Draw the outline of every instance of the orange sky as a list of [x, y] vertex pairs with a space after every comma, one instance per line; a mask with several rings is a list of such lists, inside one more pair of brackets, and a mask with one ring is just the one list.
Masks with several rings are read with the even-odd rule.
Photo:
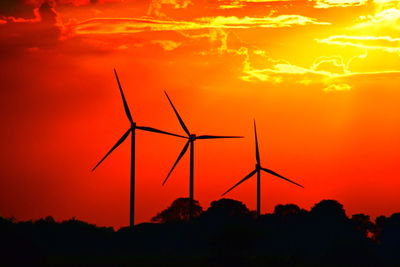
[[[262, 161], [265, 166], [304, 185], [305, 190], [268, 175], [262, 177], [262, 212], [271, 212], [274, 206], [281, 203], [295, 203], [307, 209], [322, 199], [333, 198], [344, 204], [348, 215], [361, 212], [374, 216], [399, 211], [400, 169], [397, 164], [400, 146], [399, 37], [400, 1], [319, 0], [315, 1], [218, 0], [62, 0], [52, 1], [30, 0], [7, 0], [0, 3], [0, 94], [1, 144], [0, 215], [25, 220], [52, 215], [59, 220], [73, 217], [100, 225], [122, 226], [128, 224], [129, 188], [129, 140], [116, 150], [93, 174], [90, 170], [129, 127], [113, 73], [113, 67], [117, 69], [135, 120], [140, 124], [184, 135], [162, 90], [167, 90], [190, 130], [197, 134], [242, 135], [247, 138], [235, 140], [200, 140], [196, 142], [195, 169], [195, 197], [205, 207], [254, 168], [254, 154], [252, 120], [257, 120]], [[144, 222], [169, 205], [174, 199], [188, 195], [189, 160], [186, 154], [165, 186], [161, 184], [186, 141], [177, 138], [137, 131], [137, 175], [136, 222]], [[226, 196], [243, 202], [255, 210], [255, 181], [254, 177]]]

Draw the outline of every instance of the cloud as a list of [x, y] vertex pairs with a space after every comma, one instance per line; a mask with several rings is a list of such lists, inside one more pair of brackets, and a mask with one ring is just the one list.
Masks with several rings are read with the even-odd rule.
[[[317, 57], [310, 66], [302, 66], [294, 64], [286, 60], [273, 58], [265, 51], [261, 50], [254, 50], [252, 51], [247, 48], [242, 48], [242, 54], [245, 57], [243, 61], [242, 72], [239, 78], [244, 81], [251, 83], [267, 83], [278, 84], [283, 83], [308, 85], [312, 84], [320, 86], [324, 92], [343, 91], [347, 91], [352, 89], [352, 83], [368, 79], [374, 80], [378, 77], [399, 77], [400, 70], [396, 68], [392, 69], [385, 68], [382, 70], [351, 71], [350, 65], [356, 58], [363, 59], [367, 58], [366, 54], [351, 57], [346, 61], [340, 56], [325, 56]], [[261, 60], [255, 60], [254, 56], [263, 57], [263, 64], [255, 67], [253, 62]]]
[[218, 0], [219, 6], [218, 8], [221, 9], [236, 9], [245, 7], [252, 4], [261, 4], [266, 5], [275, 4], [278, 2], [294, 2], [294, 0], [233, 0], [235, 1], [227, 0]]
[[197, 19], [193, 21], [182, 21], [166, 20], [143, 18], [100, 18], [87, 20], [75, 25], [75, 34], [113, 34], [124, 33], [122, 34], [135, 33], [149, 31], [182, 31], [208, 29], [228, 29], [239, 28], [243, 29], [248, 28], [274, 28], [289, 27], [298, 25], [302, 26], [311, 24], [322, 25], [327, 25], [330, 23], [324, 22], [320, 22], [315, 19], [297, 15], [279, 15], [281, 16], [256, 18], [250, 17], [239, 18], [234, 16], [228, 17], [219, 16], [217, 17], [205, 17]]
[[349, 70], [349, 66], [348, 66], [351, 61], [350, 59], [346, 64], [344, 60], [341, 56], [322, 56], [315, 59], [314, 62], [310, 68], [311, 70], [319, 72], [330, 73], [333, 75], [340, 75], [345, 74], [350, 72]]
[[324, 8], [343, 7], [362, 6], [367, 4], [368, 2], [368, 0], [316, 0], [315, 3], [314, 7], [317, 8]]
[[[245, 59], [243, 65], [243, 74], [240, 78], [245, 81], [252, 82], [271, 82], [278, 83], [288, 81], [305, 84], [306, 83], [326, 83], [328, 80], [348, 74], [347, 68], [342, 58], [338, 56], [332, 57], [318, 57], [311, 66], [305, 67], [296, 65], [286, 60], [280, 59], [275, 59], [267, 55], [266, 51], [258, 50], [251, 51], [246, 48]], [[252, 64], [254, 56], [261, 56], [263, 59], [263, 66], [255, 67]]]
[[323, 25], [328, 25], [331, 23], [325, 22], [320, 22], [315, 19], [299, 15], [278, 15], [280, 16], [268, 17], [248, 17], [246, 16], [241, 18], [233, 16], [227, 17], [220, 16], [214, 17], [206, 17], [198, 19], [198, 21], [207, 22], [211, 27], [232, 28], [252, 28], [256, 27], [265, 28], [275, 28], [290, 27], [296, 25], [302, 25], [302, 26], [310, 24]]
[[160, 20], [145, 18], [98, 18], [96, 19], [90, 19], [79, 23], [74, 26], [74, 30], [76, 34], [124, 34], [144, 32], [151, 31], [171, 31], [188, 30], [203, 29], [207, 26], [196, 23], [187, 21]]
[[399, 25], [400, 17], [400, 10], [396, 7], [390, 8], [379, 11], [372, 15], [363, 16], [359, 18], [359, 22], [348, 28], [351, 30], [358, 31], [371, 32], [375, 34], [381, 34], [388, 35], [397, 34], [400, 29], [400, 23]]
[[339, 35], [337, 36], [331, 36], [325, 39], [318, 40], [319, 42], [329, 44], [345, 46], [349, 46], [356, 47], [364, 49], [381, 50], [386, 52], [395, 53], [400, 53], [400, 38], [394, 38], [387, 36], [353, 36]]
[[[124, 0], [51, 0], [55, 5], [60, 6], [64, 5], [69, 6], [77, 6], [75, 7], [90, 5], [94, 4], [113, 3], [124, 2]], [[45, 2], [50, 0], [23, 0], [24, 3], [28, 5], [35, 6], [39, 6]]]
[[53, 5], [51, 1], [44, 1], [39, 7], [32, 10], [33, 17], [31, 18], [27, 18], [11, 16], [0, 16], [5, 23], [2, 24], [11, 23], [38, 23], [51, 24], [55, 24], [59, 22], [59, 16]]
[[41, 7], [39, 6], [44, 3], [44, 0], [39, 4], [39, 3], [36, 4], [27, 2], [27, 0], [1, 0], [0, 3], [0, 16], [12, 16], [24, 18], [33, 18], [33, 14], [32, 12], [33, 8]]
[[[104, 47], [103, 42], [107, 40], [113, 44], [122, 38], [127, 38], [134, 35], [138, 38], [143, 38], [149, 40], [141, 43], [148, 44], [156, 44], [162, 47], [166, 51], [173, 51], [184, 43], [188, 44], [186, 48], [192, 47], [196, 43], [199, 45], [195, 48], [198, 54], [202, 55], [231, 53], [240, 55], [242, 52], [237, 46], [233, 49], [228, 47], [228, 42], [229, 30], [234, 29], [246, 29], [285, 28], [297, 26], [314, 25], [320, 25], [324, 26], [329, 23], [320, 22], [315, 19], [298, 15], [279, 15], [281, 16], [261, 17], [236, 17], [232, 16], [226, 17], [221, 16], [213, 17], [203, 17], [192, 20], [172, 20], [148, 18], [100, 18], [92, 19], [69, 25], [67, 30], [71, 34], [70, 38], [93, 39], [101, 38]], [[201, 44], [201, 39], [207, 39], [208, 44]], [[193, 42], [187, 43], [188, 39], [195, 40], [196, 38], [199, 42]], [[163, 37], [161, 38], [168, 41], [160, 41], [160, 33]], [[237, 38], [238, 43], [242, 42]]]
[[191, 0], [151, 0], [149, 5], [148, 14], [149, 15], [154, 15], [158, 17], [165, 17], [166, 15], [161, 11], [164, 6], [168, 6], [172, 7], [176, 9], [186, 8], [191, 4], [192, 4]]
[[[318, 42], [331, 45], [336, 45], [346, 47], [354, 47], [366, 50], [377, 50], [390, 53], [400, 53], [400, 38], [397, 36], [400, 31], [400, 6], [399, 1], [383, 0], [376, 0], [372, 2], [372, 7], [371, 14], [358, 17], [355, 23], [347, 27], [338, 35], [332, 35], [323, 39], [316, 39]], [[343, 34], [344, 31], [347, 34]]]
[[322, 81], [322, 79], [331, 77], [331, 73], [327, 72], [320, 71], [316, 71], [311, 69], [291, 64], [292, 63], [286, 62], [288, 63], [280, 63], [274, 64], [267, 68], [255, 68], [248, 66], [243, 69], [243, 74], [240, 78], [245, 81], [250, 82], [269, 82], [280, 83], [286, 81], [304, 83], [303, 81], [306, 79], [314, 83], [318, 83]]
[[29, 48], [48, 47], [56, 44], [61, 36], [62, 28], [59, 19], [59, 15], [49, 2], [45, 1], [40, 7], [33, 10], [34, 18], [0, 17], [2, 23], [0, 23], [0, 48], [4, 51], [19, 50], [17, 49]]
[[[300, 5], [304, 8], [305, 7], [309, 7], [318, 9], [339, 8], [353, 7], [364, 6], [368, 5], [372, 1], [366, 0], [305, 0], [237, 0], [233, 1], [225, 0], [217, 0], [220, 4], [219, 9], [232, 9], [243, 8], [254, 5], [255, 6], [288, 6]], [[392, 0], [386, 0], [389, 1], [394, 1]], [[380, 1], [376, 0], [374, 1]], [[381, 1], [387, 1], [383, 0]]]
[[[242, 53], [245, 57], [243, 63], [242, 75], [239, 78], [244, 81], [253, 83], [262, 82], [279, 83], [291, 81], [293, 82], [303, 81], [307, 75], [309, 80], [314, 82], [317, 78], [312, 76], [318, 76], [319, 81], [321, 76], [328, 75], [324, 72], [319, 72], [310, 68], [306, 68], [292, 64], [286, 60], [280, 59], [275, 59], [267, 55], [265, 51], [260, 50], [256, 50], [252, 51], [247, 48], [242, 48]], [[263, 62], [262, 66], [256, 67], [253, 66], [254, 57], [261, 57]]]
[[344, 83], [340, 83], [338, 84], [331, 84], [324, 88], [323, 91], [326, 92], [343, 91], [347, 91], [351, 89], [351, 86], [348, 84]]
[[268, 3], [285, 2], [306, 2], [308, 1], [300, 0], [240, 0], [241, 2], [254, 3]]
[[[320, 85], [324, 92], [343, 91], [351, 90], [352, 86], [347, 83], [339, 81], [358, 74], [354, 73], [344, 71], [344, 65], [341, 59], [337, 58], [326, 58], [320, 57], [311, 67], [304, 67], [292, 64], [289, 62], [282, 60], [267, 59], [269, 62], [270, 66], [266, 68], [253, 68], [250, 63], [248, 58], [246, 59], [243, 70], [243, 75], [239, 78], [245, 81], [255, 83], [260, 82], [264, 82], [276, 84], [283, 83], [301, 84], [306, 85], [315, 84]], [[332, 72], [332, 65], [336, 68], [334, 72]]]
[[[47, 47], [59, 43], [61, 39], [66, 42], [63, 49], [89, 49], [104, 51], [126, 50], [139, 47], [143, 48], [148, 45], [159, 46], [165, 51], [173, 51], [184, 45], [185, 49], [191, 49], [190, 45], [196, 45], [196, 53], [201, 55], [218, 54], [229, 54], [243, 58], [242, 71], [238, 78], [250, 82], [267, 82], [278, 83], [289, 82], [305, 84], [318, 83], [327, 88], [333, 89], [330, 85], [335, 83], [337, 88], [341, 88], [338, 82], [333, 80], [359, 74], [362, 72], [352, 72], [349, 66], [351, 60], [345, 61], [340, 55], [334, 56], [317, 56], [313, 63], [302, 64], [301, 62], [291, 62], [267, 55], [265, 48], [259, 49], [250, 42], [241, 40], [242, 36], [235, 39], [236, 33], [243, 32], [233, 30], [258, 29], [257, 33], [262, 32], [262, 29], [299, 27], [308, 25], [327, 26], [331, 23], [307, 16], [296, 14], [280, 14], [270, 12], [268, 16], [219, 16], [218, 5], [223, 4], [239, 5], [251, 3], [273, 3], [277, 1], [240, 0], [238, 1], [220, 1], [211, 7], [216, 8], [213, 16], [189, 16], [181, 20], [160, 17], [124, 18], [93, 18], [79, 22], [73, 21], [66, 25], [61, 23], [60, 17], [48, 0], [36, 9], [33, 18], [0, 17], [0, 29], [5, 29], [0, 35], [2, 45], [23, 47], [33, 51], [38, 48]], [[334, 45], [359, 47], [365, 49], [379, 49], [395, 52], [399, 49], [399, 39], [388, 36], [368, 36], [334, 35], [317, 42]], [[382, 23], [386, 21], [390, 24], [400, 17], [396, 10], [378, 12], [372, 16], [361, 17], [356, 24], [352, 25], [352, 30], [369, 29], [377, 22]], [[151, 13], [156, 13], [166, 6], [172, 9], [185, 9], [199, 3], [188, 0], [155, 0], [150, 2]], [[96, 4], [114, 1], [56, 0], [57, 5], [81, 5]], [[332, 6], [360, 3], [364, 1], [342, 1], [324, 0]], [[313, 7], [313, 1], [292, 1], [278, 1], [285, 3], [299, 2], [302, 6]], [[202, 39], [208, 39], [209, 43], [205, 45], [200, 42], [185, 42], [189, 39]], [[41, 2], [32, 0], [30, 6]], [[254, 60], [255, 56], [263, 60]], [[224, 11], [223, 15], [231, 13]], [[77, 46], [72, 48], [67, 46]]]
[[233, 2], [229, 4], [223, 4], [218, 7], [220, 9], [234, 9], [241, 8], [245, 7], [245, 5], [240, 3], [241, 2]]
[[156, 40], [151, 42], [154, 44], [156, 44], [160, 46], [166, 51], [170, 51], [174, 50], [183, 44], [181, 43], [175, 42], [171, 40]]

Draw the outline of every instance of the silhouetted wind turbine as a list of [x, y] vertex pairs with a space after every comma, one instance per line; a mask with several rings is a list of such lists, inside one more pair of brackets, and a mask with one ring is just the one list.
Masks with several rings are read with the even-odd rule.
[[135, 196], [135, 133], [136, 129], [157, 133], [169, 135], [178, 137], [187, 138], [183, 136], [156, 129], [151, 127], [142, 126], [138, 126], [134, 121], [132, 116], [128, 105], [122, 88], [120, 82], [118, 75], [114, 68], [114, 71], [120, 92], [122, 99], [126, 115], [130, 123], [130, 127], [122, 136], [116, 143], [108, 152], [97, 164], [92, 170], [93, 171], [113, 152], [116, 148], [124, 142], [127, 137], [131, 134], [131, 170], [130, 179], [131, 177], [130, 184], [130, 227], [134, 227], [134, 212], [135, 204], [134, 206]]
[[260, 155], [259, 151], [257, 134], [256, 127], [256, 123], [254, 120], [255, 145], [255, 151], [256, 165], [254, 170], [252, 171], [245, 177], [232, 187], [224, 193], [221, 195], [223, 196], [242, 183], [253, 176], [253, 175], [257, 173], [257, 217], [260, 217], [261, 211], [261, 188], [260, 190], [261, 185], [261, 181], [260, 179], [261, 175], [261, 171], [263, 171], [278, 177], [289, 182], [301, 187], [304, 188], [303, 186], [282, 176], [275, 172], [269, 169], [264, 168], [261, 166], [260, 159]]
[[234, 138], [243, 138], [240, 136], [224, 136], [206, 135], [202, 135], [198, 136], [190, 132], [180, 116], [168, 95], [164, 90], [166, 96], [174, 111], [177, 117], [182, 128], [186, 132], [187, 136], [188, 141], [187, 141], [178, 157], [168, 174], [163, 183], [163, 185], [166, 183], [172, 172], [180, 160], [184, 156], [190, 145], [190, 169], [189, 188], [190, 208], [189, 215], [190, 220], [193, 215], [193, 211], [194, 189], [194, 142], [199, 139], [211, 139]]

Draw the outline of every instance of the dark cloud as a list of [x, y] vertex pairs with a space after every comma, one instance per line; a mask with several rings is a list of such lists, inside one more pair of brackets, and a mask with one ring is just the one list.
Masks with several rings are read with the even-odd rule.
[[0, 3], [0, 16], [15, 16], [27, 18], [32, 18], [34, 17], [33, 10], [32, 6], [28, 5], [24, 0], [1, 0]]
[[34, 49], [50, 47], [56, 44], [60, 38], [62, 30], [62, 26], [59, 22], [59, 16], [50, 1], [46, 1], [32, 11], [34, 17], [30, 18], [25, 18], [10, 16], [8, 17], [4, 16], [0, 17], [2, 21], [0, 25], [0, 44], [1, 57], [9, 55], [13, 52], [25, 49]]
[[41, 23], [56, 24], [58, 20], [58, 15], [57, 13], [51, 4], [52, 3], [46, 2], [44, 2], [39, 8], [39, 13]]

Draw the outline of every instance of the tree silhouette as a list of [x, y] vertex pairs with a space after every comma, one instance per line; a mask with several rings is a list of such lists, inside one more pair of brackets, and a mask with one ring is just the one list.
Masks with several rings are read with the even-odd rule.
[[274, 214], [282, 218], [287, 218], [293, 216], [299, 215], [303, 215], [307, 212], [294, 204], [286, 204], [284, 205], [280, 204], [276, 206], [275, 205]]
[[[165, 223], [172, 222], [185, 221], [189, 221], [190, 217], [190, 206], [191, 198], [179, 198], [174, 200], [172, 204], [166, 209], [162, 211], [155, 216], [151, 220], [152, 222]], [[193, 200], [193, 211], [192, 218], [198, 217], [203, 213], [203, 209], [200, 205], [198, 201]]]
[[334, 218], [346, 218], [345, 210], [344, 209], [342, 204], [335, 200], [323, 200], [313, 206], [310, 212], [311, 215], [318, 217], [323, 217], [331, 219]]
[[215, 201], [211, 202], [210, 206], [204, 214], [204, 216], [209, 217], [214, 217], [212, 218], [219, 217], [250, 217], [254, 214], [248, 209], [246, 205], [239, 201], [231, 199], [222, 198], [222, 199]]
[[371, 222], [370, 217], [370, 216], [363, 214], [355, 214], [351, 216], [351, 221], [355, 227], [359, 232], [361, 232], [364, 237], [367, 237], [369, 232], [372, 232], [374, 228], [374, 224]]
[[380, 246], [378, 253], [382, 260], [386, 265], [393, 266], [398, 266], [400, 261], [400, 213], [393, 213], [390, 217], [382, 216], [377, 217], [375, 222], [374, 237], [377, 242]]
[[[49, 216], [35, 221], [19, 221], [0, 217], [0, 266], [56, 266], [60, 265], [85, 266], [112, 265], [134, 266], [295, 266], [399, 266], [400, 258], [400, 213], [378, 217], [374, 226], [368, 215], [356, 214], [350, 218], [346, 217], [344, 208], [339, 202], [332, 200], [324, 200], [314, 206], [309, 212], [293, 204], [277, 205], [273, 214], [265, 214], [259, 219], [242, 202], [230, 199], [222, 199], [212, 202], [204, 214], [198, 202], [194, 203], [196, 219], [190, 223], [181, 223], [189, 220], [190, 198], [178, 198], [170, 206], [153, 218], [153, 222], [163, 223], [140, 223], [135, 228], [125, 227], [117, 231], [112, 228], [96, 226], [74, 218], [59, 222]], [[374, 236], [370, 237], [367, 232], [372, 232]]]

